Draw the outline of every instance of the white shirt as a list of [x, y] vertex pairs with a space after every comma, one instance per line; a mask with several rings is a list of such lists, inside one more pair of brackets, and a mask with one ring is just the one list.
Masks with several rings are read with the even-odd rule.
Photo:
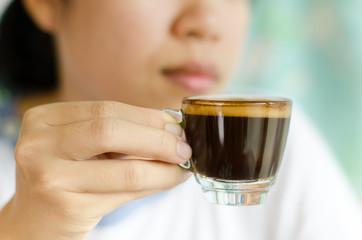
[[[181, 185], [159, 196], [136, 207], [122, 219], [109, 226], [97, 226], [88, 236], [87, 240], [113, 240], [117, 239], [126, 240], [225, 240], [233, 239], [260, 240], [349, 240], [362, 240], [362, 210], [351, 189], [325, 144], [312, 126], [300, 113], [293, 112], [287, 145], [282, 164], [275, 184], [269, 192], [266, 203], [256, 206], [238, 207], [222, 206], [208, 203], [203, 198], [201, 189], [193, 178]], [[12, 149], [0, 142], [0, 208], [10, 198], [14, 191], [14, 166], [12, 158]], [[127, 210], [132, 204], [121, 207]]]

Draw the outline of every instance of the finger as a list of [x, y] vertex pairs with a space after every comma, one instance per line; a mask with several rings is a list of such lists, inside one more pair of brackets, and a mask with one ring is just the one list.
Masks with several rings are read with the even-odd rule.
[[41, 119], [48, 125], [53, 126], [69, 124], [71, 123], [96, 119], [107, 118], [117, 118], [145, 125], [148, 125], [157, 128], [164, 128], [165, 123], [177, 123], [175, 119], [170, 116], [170, 115], [158, 110], [139, 107], [134, 106], [118, 102], [108, 101], [87, 101], [83, 102], [71, 102], [55, 103], [36, 107], [30, 110], [25, 114], [26, 118], [32, 118]]
[[68, 191], [74, 192], [101, 193], [135, 192], [142, 191], [147, 191], [161, 189], [167, 189], [175, 186], [183, 182], [189, 177], [178, 165], [157, 161], [134, 160], [98, 160], [80, 161], [71, 165], [65, 166], [63, 178], [65, 182], [63, 185], [68, 187]]
[[55, 134], [58, 138], [57, 144], [56, 148], [60, 151], [61, 156], [65, 159], [83, 160], [104, 153], [113, 152], [160, 160], [172, 163], [185, 163], [191, 156], [191, 148], [179, 137], [167, 131], [118, 119], [96, 119], [57, 127]]

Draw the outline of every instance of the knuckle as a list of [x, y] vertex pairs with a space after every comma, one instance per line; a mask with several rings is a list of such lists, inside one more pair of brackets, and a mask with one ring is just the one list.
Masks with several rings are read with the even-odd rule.
[[156, 144], [157, 149], [155, 150], [160, 153], [165, 153], [169, 152], [170, 148], [175, 142], [174, 137], [172, 137], [170, 133], [163, 131], [162, 132], [159, 137], [158, 142], [157, 146]]
[[91, 115], [95, 117], [96, 118], [101, 118], [105, 117], [109, 115], [109, 113], [113, 111], [113, 106], [110, 102], [102, 101], [98, 101], [93, 103], [92, 104], [90, 110], [91, 111]]
[[90, 128], [91, 136], [93, 140], [99, 143], [104, 143], [109, 141], [112, 136], [114, 131], [115, 131], [116, 125], [115, 121], [111, 120], [103, 119], [99, 120], [96, 120], [92, 122]]
[[61, 184], [62, 175], [57, 171], [53, 171], [57, 169], [57, 167], [53, 166], [52, 158], [44, 158], [44, 146], [46, 145], [45, 141], [49, 141], [49, 138], [41, 139], [36, 136], [33, 135], [29, 136], [24, 136], [19, 139], [15, 148], [14, 155], [15, 160], [18, 168], [17, 169], [18, 173], [22, 176], [34, 193], [46, 195], [49, 194], [49, 189], [54, 189]]
[[26, 123], [30, 123], [34, 121], [39, 121], [40, 117], [43, 113], [44, 111], [42, 107], [40, 106], [29, 109], [25, 112], [23, 116], [23, 122]]
[[27, 160], [32, 158], [38, 154], [39, 150], [38, 151], [38, 146], [33, 142], [32, 141], [28, 141], [21, 139], [17, 142], [17, 143], [14, 154], [15, 159], [18, 165], [23, 165], [27, 162], [29, 162]]
[[60, 191], [64, 188], [62, 184], [61, 176], [60, 176], [44, 166], [38, 165], [37, 167], [29, 170], [23, 173], [27, 184], [27, 188], [31, 194], [33, 196], [37, 198], [46, 199], [50, 201], [59, 200], [59, 194], [63, 191]]
[[139, 190], [141, 186], [142, 180], [145, 176], [144, 172], [140, 166], [138, 166], [140, 165], [135, 163], [131, 163], [124, 169], [123, 174], [123, 176], [124, 186], [131, 191], [134, 190]]
[[48, 171], [44, 170], [40, 170], [34, 179], [34, 188], [40, 193], [47, 194], [51, 192], [52, 192], [59, 187], [59, 179], [53, 174]]

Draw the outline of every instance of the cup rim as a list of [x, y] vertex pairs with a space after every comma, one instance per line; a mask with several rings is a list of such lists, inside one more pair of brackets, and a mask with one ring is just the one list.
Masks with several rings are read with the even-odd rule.
[[182, 100], [183, 104], [207, 105], [212, 105], [216, 104], [228, 105], [251, 104], [288, 104], [286, 105], [292, 104], [292, 100], [288, 98], [282, 97], [273, 96], [259, 95], [233, 94], [211, 94], [209, 95], [199, 95], [186, 97]]

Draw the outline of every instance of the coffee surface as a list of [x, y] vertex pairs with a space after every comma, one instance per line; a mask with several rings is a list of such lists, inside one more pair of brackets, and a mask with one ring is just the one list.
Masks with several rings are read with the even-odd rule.
[[182, 112], [186, 114], [199, 115], [204, 115], [219, 116], [221, 115], [233, 117], [250, 117], [273, 118], [289, 118], [291, 113], [291, 108], [292, 104], [290, 100], [286, 99], [270, 98], [252, 98], [248, 99], [238, 98], [208, 98], [204, 99], [192, 98], [187, 98], [183, 100]]
[[[283, 153], [288, 131], [290, 111], [290, 105], [276, 107], [265, 111], [265, 106], [258, 108], [253, 108], [255, 114], [251, 114], [251, 118], [244, 115], [251, 112], [239, 111], [232, 111], [235, 107], [230, 107], [230, 112], [229, 116], [223, 116], [220, 112], [228, 113], [212, 106], [196, 106], [184, 104], [183, 110], [185, 115], [184, 126], [187, 140], [193, 150], [192, 159], [197, 172], [202, 175], [218, 179], [233, 180], [246, 180], [266, 178], [274, 176], [276, 172]], [[193, 108], [186, 108], [190, 106]]]

